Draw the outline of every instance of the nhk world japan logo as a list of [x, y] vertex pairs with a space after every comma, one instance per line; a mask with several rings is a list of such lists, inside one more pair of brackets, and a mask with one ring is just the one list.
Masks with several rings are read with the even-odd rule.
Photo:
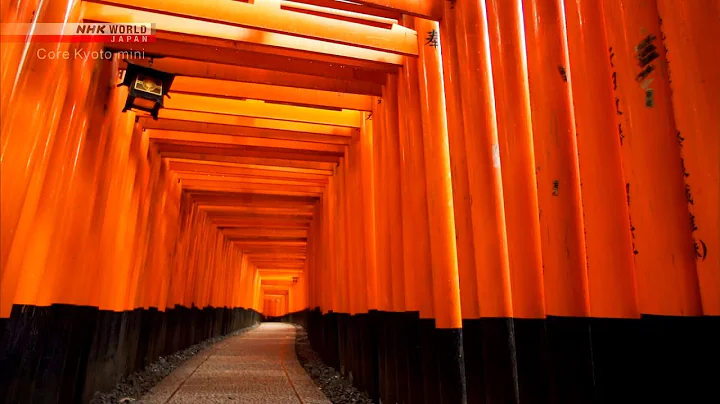
[[36, 24], [2, 24], [1, 38], [3, 42], [30, 42], [51, 43], [70, 42], [74, 43], [91, 42], [114, 43], [147, 43], [155, 41], [155, 23], [129, 23], [125, 24], [109, 23], [74, 23], [70, 24], [54, 23], [38, 23]]

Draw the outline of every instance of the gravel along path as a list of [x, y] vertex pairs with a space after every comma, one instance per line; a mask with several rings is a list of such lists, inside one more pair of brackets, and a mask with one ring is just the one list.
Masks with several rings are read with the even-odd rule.
[[333, 404], [374, 404], [372, 400], [367, 393], [359, 391], [351, 382], [342, 376], [340, 372], [327, 365], [322, 361], [317, 353], [313, 350], [307, 337], [306, 331], [301, 326], [296, 326], [297, 330], [295, 344], [295, 348], [298, 360], [305, 370]]
[[115, 387], [112, 391], [101, 393], [96, 393], [91, 400], [89, 404], [121, 404], [134, 402], [140, 397], [149, 391], [173, 371], [188, 360], [207, 348], [215, 344], [228, 338], [242, 334], [255, 328], [255, 326], [242, 329], [230, 334], [209, 339], [166, 357], [161, 357], [141, 371], [132, 374], [122, 379]]

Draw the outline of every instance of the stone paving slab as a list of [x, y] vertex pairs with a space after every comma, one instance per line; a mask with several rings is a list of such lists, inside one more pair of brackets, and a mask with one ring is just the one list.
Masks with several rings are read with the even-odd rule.
[[300, 365], [295, 354], [295, 326], [279, 323], [265, 323], [251, 331], [225, 340], [200, 352], [173, 372], [137, 402], [145, 404], [188, 404], [243, 403], [252, 404], [259, 403], [282, 404], [332, 404]]

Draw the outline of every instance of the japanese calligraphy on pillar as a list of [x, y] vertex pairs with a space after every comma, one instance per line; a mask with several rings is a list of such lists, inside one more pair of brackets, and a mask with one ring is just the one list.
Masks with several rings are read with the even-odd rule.
[[636, 57], [641, 70], [636, 79], [640, 84], [645, 94], [645, 106], [649, 108], [653, 106], [653, 90], [651, 86], [654, 78], [650, 74], [655, 70], [655, 66], [652, 62], [656, 60], [659, 56], [657, 49], [654, 43], [656, 39], [655, 35], [648, 35], [635, 47]]
[[437, 30], [433, 29], [434, 30], [429, 31], [427, 35], [425, 45], [428, 45], [434, 47], [438, 47], [439, 45], [439, 34]]

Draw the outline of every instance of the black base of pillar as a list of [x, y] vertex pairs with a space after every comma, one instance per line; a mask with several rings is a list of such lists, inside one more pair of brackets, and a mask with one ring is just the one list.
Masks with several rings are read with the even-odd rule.
[[[367, 391], [376, 402], [419, 403], [433, 404], [463, 402], [464, 384], [468, 404], [512, 403], [603, 404], [650, 402], [720, 402], [720, 365], [720, 317], [685, 317], [645, 316], [641, 319], [613, 319], [549, 317], [545, 320], [498, 318], [463, 320], [463, 330], [437, 330], [433, 320], [419, 319], [418, 313], [392, 313], [373, 311], [367, 314], [349, 316], [333, 313], [322, 315], [318, 309], [297, 318], [305, 318], [308, 335], [315, 350], [351, 369], [356, 387]], [[338, 347], [346, 340], [342, 355]]]
[[120, 312], [102, 311], [96, 308], [70, 305], [53, 305], [48, 307], [14, 306], [10, 318], [0, 322], [0, 384], [0, 396], [5, 403], [20, 404], [28, 403], [69, 404], [89, 402], [95, 393], [110, 390], [124, 377], [165, 356], [206, 339], [223, 335], [256, 324], [261, 318], [259, 313], [247, 309], [208, 308], [204, 310], [177, 306], [162, 313], [154, 308]]

